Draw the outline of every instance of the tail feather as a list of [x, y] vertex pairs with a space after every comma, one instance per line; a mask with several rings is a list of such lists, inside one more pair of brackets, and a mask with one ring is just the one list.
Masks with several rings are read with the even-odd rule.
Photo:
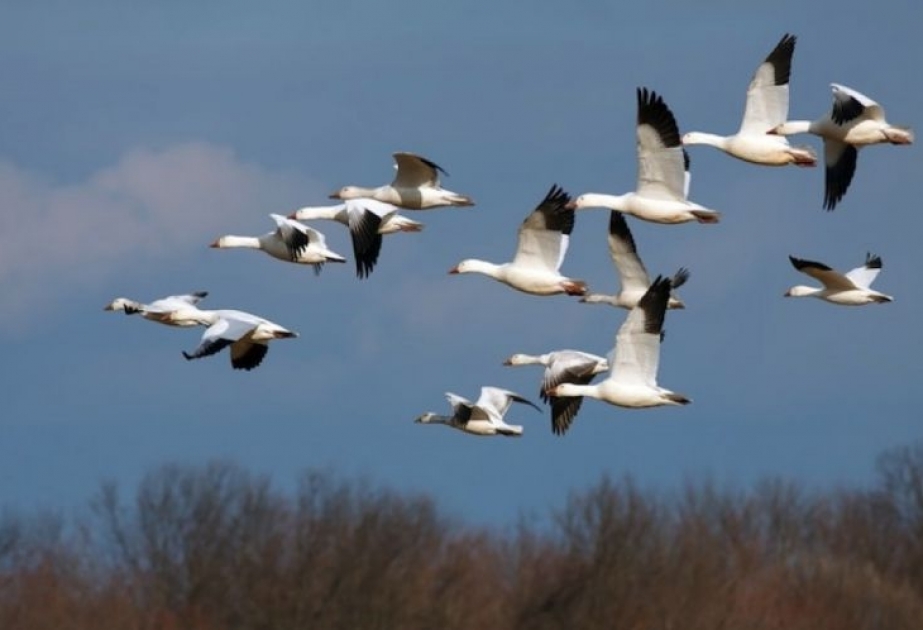
[[588, 286], [586, 281], [569, 279], [562, 284], [566, 294], [574, 296], [584, 296], [588, 290]]
[[720, 220], [720, 213], [714, 211], [700, 210], [692, 210], [691, 212], [699, 223], [708, 224], [717, 224]]
[[664, 395], [667, 399], [674, 403], [682, 405], [690, 404], [692, 401], [691, 399], [681, 394], [674, 392], [666, 392]]
[[451, 197], [450, 198], [453, 206], [466, 207], [474, 206], [475, 204], [474, 200], [470, 197], [464, 195], [456, 194]]

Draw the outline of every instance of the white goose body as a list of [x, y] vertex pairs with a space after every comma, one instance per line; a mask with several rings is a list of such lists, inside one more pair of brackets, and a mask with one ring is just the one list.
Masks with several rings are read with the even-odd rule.
[[701, 223], [717, 223], [720, 219], [719, 213], [688, 200], [689, 176], [689, 157], [682, 148], [677, 124], [672, 113], [658, 94], [640, 87], [637, 91], [637, 128], [638, 181], [635, 191], [620, 195], [589, 193], [580, 195], [571, 205], [574, 209], [601, 207], [626, 213], [650, 222], [666, 224], [676, 224], [694, 221]]
[[423, 224], [400, 215], [398, 206], [367, 198], [345, 200], [342, 204], [327, 206], [305, 206], [291, 213], [288, 218], [301, 221], [318, 220], [334, 220], [348, 227], [352, 241], [357, 275], [361, 278], [366, 277], [370, 274], [377, 262], [382, 244], [382, 235], [400, 232], [419, 232], [424, 228]]
[[659, 386], [656, 382], [664, 317], [671, 287], [671, 279], [658, 277], [636, 307], [629, 314], [616, 335], [616, 343], [609, 359], [609, 373], [606, 379], [596, 384], [577, 384], [563, 383], [547, 391], [549, 396], [581, 396], [595, 398], [613, 405], [630, 408], [642, 408], [669, 405], [685, 405], [692, 401], [686, 397]]
[[238, 310], [220, 309], [220, 310], [199, 310], [199, 323], [206, 326], [200, 345], [192, 353], [182, 352], [187, 361], [212, 355], [229, 346], [232, 369], [252, 370], [260, 364], [268, 351], [268, 342], [274, 339], [298, 337], [298, 334], [262, 317]]
[[868, 145], [886, 143], [898, 145], [910, 145], [914, 139], [913, 131], [909, 127], [893, 125], [887, 122], [883, 107], [870, 98], [859, 92], [845, 86], [833, 83], [831, 87], [834, 99], [831, 111], [815, 121], [800, 120], [783, 122], [770, 130], [770, 134], [788, 135], [809, 133], [823, 138], [825, 158], [825, 186], [824, 209], [833, 210], [846, 193], [854, 175], [857, 163], [858, 149]]
[[209, 294], [204, 291], [188, 294], [168, 296], [146, 304], [121, 297], [115, 299], [103, 309], [109, 311], [122, 310], [126, 315], [141, 314], [143, 318], [166, 325], [181, 327], [188, 327], [201, 325], [199, 314], [201, 311], [195, 306]]
[[813, 297], [835, 304], [849, 306], [860, 306], [876, 303], [885, 303], [893, 301], [893, 297], [871, 289], [870, 286], [880, 272], [882, 265], [881, 258], [868, 253], [864, 266], [855, 268], [843, 274], [822, 263], [797, 258], [790, 256], [790, 260], [795, 269], [816, 279], [823, 284], [822, 288], [811, 287], [803, 285], [794, 286], [785, 293], [785, 297]]
[[316, 273], [319, 273], [323, 265], [328, 262], [344, 263], [346, 259], [328, 248], [323, 234], [317, 230], [285, 217], [277, 214], [269, 214], [277, 225], [277, 229], [261, 236], [246, 236], [226, 235], [219, 238], [209, 246], [216, 248], [243, 248], [260, 250], [277, 259], [292, 263], [313, 265]]
[[[621, 288], [617, 295], [587, 294], [579, 300], [585, 303], [601, 303], [631, 310], [636, 306], [650, 286], [650, 277], [638, 254], [635, 242], [626, 220], [622, 213], [612, 210], [610, 214], [608, 241], [610, 255], [620, 279]], [[682, 267], [674, 276], [672, 280], [673, 289], [680, 287], [687, 281], [690, 272]], [[672, 292], [666, 308], [671, 309], [683, 309], [686, 305]]]
[[503, 418], [513, 401], [527, 404], [540, 411], [536, 405], [523, 397], [511, 391], [489, 386], [484, 386], [476, 403], [450, 392], [445, 393], [454, 413], [450, 416], [427, 412], [418, 417], [415, 422], [423, 424], [442, 424], [467, 433], [480, 436], [522, 436], [523, 426], [507, 424]]
[[504, 361], [506, 366], [540, 365], [545, 366], [540, 391], [540, 398], [551, 405], [551, 420], [552, 432], [556, 435], [562, 435], [567, 432], [582, 404], [582, 397], [569, 397], [549, 396], [546, 392], [562, 383], [589, 384], [596, 375], [609, 369], [608, 361], [604, 358], [593, 354], [575, 350], [559, 350], [539, 355], [532, 355], [520, 353], [514, 354]]
[[559, 271], [568, 247], [569, 237], [574, 225], [574, 211], [569, 206], [570, 197], [558, 185], [553, 185], [543, 200], [526, 218], [519, 227], [517, 250], [512, 263], [497, 264], [477, 259], [465, 259], [450, 270], [450, 274], [477, 273], [489, 276], [515, 289], [529, 294], [546, 296], [565, 293], [569, 295], [583, 295], [586, 291], [586, 284], [582, 281], [563, 276]]
[[466, 207], [475, 205], [470, 197], [442, 188], [439, 179], [439, 173], [446, 174], [445, 170], [432, 161], [412, 153], [399, 152], [393, 154], [397, 171], [394, 179], [390, 184], [372, 188], [368, 188], [354, 185], [346, 186], [331, 194], [329, 198], [342, 200], [362, 198], [370, 198], [407, 209], [420, 210], [448, 206]]
[[787, 119], [789, 104], [789, 81], [792, 57], [796, 40], [795, 36], [786, 34], [757, 69], [748, 88], [745, 112], [740, 128], [736, 134], [725, 136], [700, 132], [689, 132], [682, 137], [683, 145], [703, 144], [715, 147], [734, 157], [750, 163], [773, 166], [781, 166], [792, 164], [799, 166], [815, 166], [817, 161], [816, 154], [808, 147], [792, 147], [784, 137], [766, 133]]

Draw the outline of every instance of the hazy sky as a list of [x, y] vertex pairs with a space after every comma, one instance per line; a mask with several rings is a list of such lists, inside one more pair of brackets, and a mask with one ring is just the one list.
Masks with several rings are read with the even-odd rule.
[[[506, 420], [527, 427], [523, 439], [485, 439], [412, 422], [422, 411], [446, 412], [445, 390], [474, 398], [484, 383], [509, 388], [537, 400], [540, 368], [503, 368], [508, 354], [574, 348], [606, 354], [625, 312], [564, 297], [529, 297], [481, 276], [448, 276], [446, 271], [464, 257], [509, 261], [519, 223], [555, 181], [570, 192], [624, 192], [635, 187], [635, 88], [644, 85], [664, 95], [683, 131], [735, 132], [739, 124], [747, 85], [757, 65], [786, 31], [798, 36], [792, 75], [791, 118], [815, 118], [831, 106], [830, 82], [844, 83], [882, 102], [891, 121], [923, 127], [923, 87], [911, 79], [923, 56], [918, 30], [923, 8], [908, 1], [871, 20], [864, 2], [842, 1], [834, 13], [797, 1], [748, 6], [730, 1], [638, 3], [631, 9], [598, 0], [523, 3], [327, 2], [78, 3], [10, 3], [0, 24], [0, 122], [0, 327], [3, 391], [0, 424], [0, 506], [68, 507], [80, 504], [110, 477], [130, 487], [153, 465], [230, 458], [288, 485], [306, 467], [323, 467], [404, 489], [432, 493], [448, 511], [476, 522], [508, 523], [520, 513], [540, 513], [605, 472], [668, 491], [696, 478], [743, 485], [770, 473], [822, 487], [866, 482], [880, 450], [918, 439], [923, 430], [919, 407], [922, 286], [923, 160], [918, 146], [864, 148], [851, 189], [834, 213], [822, 211], [823, 169], [771, 168], [744, 164], [709, 147], [692, 147], [692, 199], [724, 213], [719, 226], [630, 224], [650, 272], [671, 274], [682, 265], [693, 273], [681, 291], [687, 310], [668, 313], [659, 382], [694, 399], [688, 407], [629, 411], [588, 399], [570, 433], [560, 439], [550, 433], [548, 415], [517, 404]], [[262, 234], [273, 226], [267, 214], [327, 203], [326, 194], [345, 184], [376, 185], [391, 180], [393, 151], [420, 152], [449, 170], [444, 186], [476, 198], [477, 207], [413, 213], [425, 231], [386, 237], [378, 266], [367, 281], [355, 278], [348, 232], [336, 222], [317, 222], [332, 248], [351, 259], [315, 277], [310, 267], [285, 264], [258, 252], [210, 250], [206, 245], [222, 234]], [[274, 342], [262, 366], [250, 373], [232, 371], [226, 354], [186, 363], [179, 352], [196, 347], [202, 330], [170, 328], [101, 310], [116, 295], [146, 300], [196, 290], [210, 291], [204, 307], [248, 309], [301, 333], [299, 339]], [[788, 287], [808, 281], [789, 265], [789, 253], [847, 270], [861, 263], [869, 250], [885, 260], [875, 287], [896, 297], [892, 304], [853, 309], [781, 297]], [[562, 271], [608, 293], [617, 285], [606, 247], [607, 210], [580, 212]], [[819, 140], [804, 135], [792, 141], [820, 148]]]

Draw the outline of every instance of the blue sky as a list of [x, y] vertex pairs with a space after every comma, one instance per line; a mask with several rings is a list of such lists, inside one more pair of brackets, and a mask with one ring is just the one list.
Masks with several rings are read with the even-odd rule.
[[[923, 158], [917, 146], [864, 148], [853, 185], [835, 213], [822, 211], [823, 169], [753, 167], [707, 147], [692, 147], [692, 199], [724, 213], [719, 226], [630, 224], [649, 270], [668, 274], [685, 265], [693, 275], [681, 292], [688, 309], [668, 314], [659, 381], [695, 400], [686, 408], [628, 411], [589, 400], [566, 438], [552, 437], [547, 416], [517, 405], [506, 418], [527, 428], [522, 440], [476, 438], [412, 422], [421, 411], [446, 411], [445, 390], [474, 398], [482, 384], [498, 385], [537, 399], [539, 369], [502, 367], [508, 354], [569, 348], [608, 353], [624, 312], [567, 298], [526, 296], [483, 277], [445, 274], [463, 257], [509, 261], [518, 224], [555, 181], [571, 192], [623, 192], [635, 186], [634, 88], [645, 85], [664, 95], [682, 129], [729, 133], [738, 127], [747, 84], [757, 65], [786, 31], [799, 36], [792, 72], [791, 118], [815, 118], [830, 106], [829, 82], [844, 83], [882, 102], [891, 121], [920, 127], [923, 88], [910, 78], [923, 54], [917, 31], [923, 10], [908, 2], [869, 23], [859, 2], [847, 2], [834, 14], [793, 1], [745, 8], [727, 1], [640, 3], [622, 10], [607, 2], [488, 3], [398, 2], [160, 3], [14, 3], [0, 25], [0, 62], [5, 89], [0, 104], [0, 329], [4, 393], [0, 429], [0, 505], [22, 508], [79, 506], [107, 478], [130, 486], [157, 464], [227, 458], [273, 476], [284, 488], [305, 468], [319, 467], [434, 496], [446, 510], [475, 522], [508, 523], [521, 514], [541, 514], [605, 472], [670, 492], [692, 478], [741, 485], [771, 473], [821, 488], [868, 481], [880, 450], [918, 439], [922, 285], [919, 280]], [[392, 151], [424, 154], [449, 170], [446, 187], [475, 197], [477, 207], [413, 213], [425, 231], [386, 237], [379, 265], [368, 280], [357, 280], [351, 263], [314, 273], [255, 252], [210, 250], [207, 245], [220, 234], [259, 234], [271, 229], [268, 213], [327, 203], [326, 194], [345, 184], [376, 185], [390, 180]], [[253, 311], [301, 333], [300, 339], [275, 342], [262, 366], [249, 374], [233, 372], [225, 355], [187, 363], [179, 353], [196, 347], [200, 334], [103, 312], [103, 304], [120, 295], [141, 299], [208, 289], [207, 307]], [[789, 253], [846, 269], [859, 265], [868, 250], [885, 260], [876, 288], [896, 297], [891, 305], [853, 309], [781, 297], [788, 287], [806, 280], [788, 265]], [[606, 248], [606, 211], [579, 213], [564, 271], [607, 293], [617, 284]], [[319, 222], [332, 248], [352, 258], [347, 232], [339, 224]], [[795, 139], [820, 149], [816, 138]]]

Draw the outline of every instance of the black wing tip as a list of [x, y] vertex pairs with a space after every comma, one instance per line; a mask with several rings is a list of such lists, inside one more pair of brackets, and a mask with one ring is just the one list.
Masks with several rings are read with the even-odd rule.
[[573, 229], [575, 221], [575, 209], [567, 207], [571, 200], [571, 196], [555, 183], [551, 187], [535, 210], [545, 215], [547, 229], [558, 231], [565, 235], [570, 235]]
[[566, 192], [556, 183], [554, 182], [542, 202], [544, 204], [553, 204], [563, 206], [571, 201], [571, 196]]
[[249, 371], [259, 366], [268, 352], [268, 346], [264, 344], [252, 344], [244, 354], [236, 358], [232, 357], [231, 364], [233, 369]]
[[831, 271], [832, 268], [822, 263], [815, 261], [804, 259], [802, 259], [789, 255], [789, 259], [794, 268], [799, 271], [802, 271], [809, 268], [813, 268], [827, 271]]
[[685, 267], [680, 267], [677, 271], [673, 276], [671, 280], [672, 284], [672, 288], [677, 288], [681, 286], [686, 283], [691, 275], [689, 269]]
[[193, 296], [199, 298], [204, 298], [208, 296], [208, 291], [197, 291], [190, 294]]
[[769, 63], [773, 66], [775, 73], [775, 85], [779, 86], [788, 84], [790, 79], [791, 63], [797, 38], [793, 35], [786, 33], [766, 58], [765, 63]]
[[671, 278], [659, 274], [652, 283], [639, 302], [637, 308], [641, 308], [645, 313], [645, 320], [644, 329], [646, 333], [661, 335], [671, 290], [673, 286]]
[[869, 269], [882, 269], [882, 260], [880, 256], [868, 252], [866, 258], [865, 267]]
[[182, 351], [182, 355], [187, 361], [192, 360], [196, 358], [193, 354], [187, 353], [186, 351]]
[[665, 146], [669, 148], [678, 147], [682, 145], [678, 127], [675, 117], [661, 95], [656, 92], [645, 87], [639, 87], [636, 92], [638, 105], [637, 118], [637, 126], [649, 125], [656, 130]]
[[690, 156], [687, 150], [683, 147], [684, 170], [688, 172], [690, 170], [691, 160]]

